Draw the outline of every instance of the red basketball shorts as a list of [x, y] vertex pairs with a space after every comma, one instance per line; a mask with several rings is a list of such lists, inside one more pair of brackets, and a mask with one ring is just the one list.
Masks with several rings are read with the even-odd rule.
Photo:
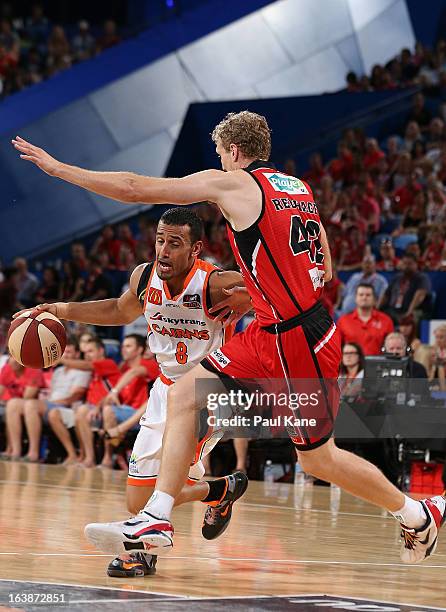
[[309, 450], [322, 445], [332, 436], [334, 423], [339, 407], [339, 388], [337, 383], [341, 353], [340, 334], [335, 324], [323, 306], [319, 303], [308, 311], [292, 319], [263, 329], [255, 320], [242, 332], [236, 335], [222, 347], [209, 354], [201, 363], [207, 370], [217, 374], [223, 382], [229, 378], [240, 381], [242, 386], [246, 388], [245, 381], [268, 379], [267, 388], [286, 389], [291, 398], [291, 393], [303, 397], [302, 392], [308, 395], [315, 391], [318, 401], [298, 402], [298, 407], [292, 410], [298, 422], [307, 422], [311, 420], [311, 426], [304, 425], [286, 429], [298, 450]]

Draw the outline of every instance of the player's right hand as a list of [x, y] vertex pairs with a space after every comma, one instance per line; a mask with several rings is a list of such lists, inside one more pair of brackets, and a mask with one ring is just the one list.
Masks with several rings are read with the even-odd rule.
[[41, 170], [50, 175], [56, 175], [57, 169], [61, 166], [61, 162], [49, 155], [45, 150], [34, 145], [28, 142], [19, 136], [16, 136], [11, 142], [16, 149], [21, 153], [20, 158], [32, 162], [40, 168]]
[[55, 316], [59, 318], [63, 318], [63, 309], [64, 303], [53, 303], [49, 304], [45, 303], [32, 307], [23, 309], [15, 313], [12, 318], [15, 319], [20, 315], [25, 312], [31, 312], [35, 311], [42, 312], [49, 312]]

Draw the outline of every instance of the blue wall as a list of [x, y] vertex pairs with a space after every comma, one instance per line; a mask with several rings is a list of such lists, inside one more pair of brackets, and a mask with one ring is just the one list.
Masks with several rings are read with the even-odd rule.
[[406, 0], [407, 5], [412, 24], [415, 34], [417, 40], [430, 47], [434, 47], [437, 38], [446, 38], [446, 0], [431, 0], [426, 3], [420, 0]]
[[39, 118], [116, 80], [220, 28], [273, 2], [273, 0], [209, 0], [209, 1], [183, 14], [177, 19], [156, 25], [138, 36], [106, 51], [94, 59], [78, 64], [68, 71], [63, 72], [46, 81], [11, 96], [0, 104], [0, 134], [8, 133], [34, 121]]
[[265, 115], [272, 129], [272, 140], [273, 144], [272, 159], [280, 161], [288, 157], [296, 157], [300, 163], [299, 171], [306, 169], [307, 152], [315, 148], [327, 153], [334, 152], [336, 142], [343, 128], [349, 125], [357, 126], [363, 121], [372, 121], [376, 118], [383, 122], [383, 116], [387, 116], [385, 130], [390, 131], [399, 129], [411, 103], [412, 90], [393, 92], [383, 92], [351, 94], [344, 92], [319, 96], [309, 96], [268, 100], [255, 100], [192, 104], [189, 109], [166, 171], [167, 176], [181, 176], [211, 167], [218, 167], [218, 160], [215, 154], [215, 148], [209, 136], [216, 124], [229, 112], [236, 112], [246, 109]]

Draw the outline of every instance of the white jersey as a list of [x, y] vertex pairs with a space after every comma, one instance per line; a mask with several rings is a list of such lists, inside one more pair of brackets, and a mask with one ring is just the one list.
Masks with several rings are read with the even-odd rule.
[[155, 264], [149, 264], [143, 272], [138, 289], [138, 297], [143, 304], [145, 317], [148, 324], [149, 348], [155, 355], [163, 375], [174, 382], [195, 366], [208, 354], [221, 346], [228, 337], [221, 322], [216, 322], [208, 312], [208, 283], [211, 273], [218, 268], [198, 258], [186, 278], [181, 293], [176, 296], [171, 296], [167, 284], [158, 277]]

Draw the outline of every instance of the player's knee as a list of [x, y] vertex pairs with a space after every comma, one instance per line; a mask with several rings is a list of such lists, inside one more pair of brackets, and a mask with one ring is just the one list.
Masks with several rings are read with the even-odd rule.
[[194, 403], [193, 394], [186, 394], [182, 389], [181, 391], [180, 385], [173, 385], [168, 389], [167, 398], [167, 402], [168, 410], [176, 413], [180, 411], [188, 410], [192, 410], [194, 407]]
[[328, 476], [331, 470], [333, 463], [331, 459], [332, 449], [324, 445], [324, 446], [308, 451], [298, 451], [298, 459], [301, 466], [304, 471], [305, 472], [316, 477], [324, 478]]

